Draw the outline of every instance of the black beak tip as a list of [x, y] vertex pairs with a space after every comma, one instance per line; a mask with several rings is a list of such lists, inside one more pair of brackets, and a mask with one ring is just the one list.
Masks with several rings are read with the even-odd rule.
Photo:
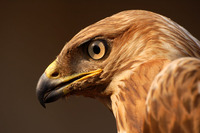
[[45, 102], [43, 100], [39, 100], [39, 101], [43, 108], [46, 108]]
[[36, 95], [38, 99], [38, 100], [43, 107], [46, 108], [45, 103], [48, 103], [53, 102], [57, 100], [63, 96], [64, 94], [61, 89], [59, 90], [55, 90], [56, 86], [57, 86], [61, 83], [60, 82], [56, 82], [58, 81], [53, 79], [53, 80], [48, 78], [45, 73], [43, 73], [38, 82], [36, 89]]
[[41, 104], [43, 107], [43, 108], [47, 109], [46, 108], [45, 104]]
[[42, 104], [41, 102], [42, 107], [46, 109], [46, 108], [45, 104]]
[[44, 108], [46, 108], [44, 100], [44, 95], [36, 90], [36, 94], [39, 102]]
[[38, 100], [43, 107], [46, 108], [45, 103], [44, 97], [45, 93], [46, 92], [48, 88], [46, 87], [47, 85], [47, 80], [45, 79], [47, 79], [45, 74], [42, 74], [42, 75], [39, 80], [36, 88], [36, 95], [38, 99]]

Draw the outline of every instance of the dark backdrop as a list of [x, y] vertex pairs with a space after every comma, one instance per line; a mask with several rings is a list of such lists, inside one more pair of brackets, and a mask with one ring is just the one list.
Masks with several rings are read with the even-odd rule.
[[43, 109], [38, 102], [35, 95], [35, 89], [38, 79], [50, 62], [52, 62], [59, 53], [66, 41], [73, 37], [79, 30], [103, 18], [123, 10], [132, 9], [143, 9], [156, 12], [166, 16], [177, 22], [191, 32], [196, 38], [200, 38], [200, 9], [198, 0], [190, 0], [186, 1], [182, 0], [168, 0], [164, 1], [160, 0], [156, 1], [150, 0], [123, 0], [119, 1], [115, 0], [102, 0], [98, 1], [90, 0], [82, 0], [78, 1], [74, 0], [52, 1], [37, 1], [33, 2], [23, 1], [9, 1], [1, 1], [0, 4], [0, 62], [0, 133], [78, 133], [82, 132], [87, 133], [116, 133], [116, 127], [114, 118], [110, 112], [102, 104], [95, 100], [81, 97], [70, 97], [67, 101], [63, 100], [47, 105], [47, 109]]

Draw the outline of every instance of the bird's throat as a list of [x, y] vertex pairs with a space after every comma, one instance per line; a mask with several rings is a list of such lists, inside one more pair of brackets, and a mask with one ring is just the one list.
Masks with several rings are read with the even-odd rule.
[[[111, 96], [112, 106], [112, 110], [115, 117], [118, 131], [118, 133], [125, 133], [123, 132], [130, 133], [141, 133], [142, 131], [144, 117], [145, 111], [145, 97], [147, 96], [144, 96], [136, 94], [137, 92], [132, 91], [131, 93], [130, 90], [126, 90], [127, 92], [124, 91], [117, 94]], [[128, 89], [127, 87], [126, 89]]]

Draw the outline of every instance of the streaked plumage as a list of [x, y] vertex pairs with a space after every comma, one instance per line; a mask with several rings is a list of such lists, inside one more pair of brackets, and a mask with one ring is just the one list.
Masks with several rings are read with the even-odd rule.
[[[166, 66], [174, 60], [185, 57], [200, 58], [200, 42], [184, 29], [184, 28], [167, 18], [157, 14], [147, 11], [133, 10], [131, 11], [125, 11], [106, 18], [94, 24], [89, 26], [82, 30], [69, 41], [65, 46], [54, 62], [49, 66], [39, 80], [37, 88], [37, 94], [40, 102], [44, 107], [44, 103], [52, 102], [64, 96], [77, 95], [81, 95], [98, 99], [106, 105], [113, 113], [116, 119], [117, 127], [119, 133], [128, 132], [138, 132], [149, 131], [150, 133], [151, 126], [156, 126], [151, 123], [151, 119], [149, 118], [153, 112], [148, 112], [146, 117], [146, 100], [151, 84], [152, 88], [156, 83], [152, 84], [154, 79]], [[101, 53], [101, 48], [103, 48], [106, 54], [93, 57], [94, 53], [97, 55]], [[170, 73], [164, 73], [163, 75], [164, 79]], [[147, 103], [151, 103], [151, 96], [149, 96], [149, 100]], [[92, 53], [87, 51], [93, 49]], [[200, 114], [200, 109], [196, 111]], [[165, 121], [169, 121], [167, 119], [165, 116]], [[178, 79], [182, 79], [181, 75]], [[154, 90], [159, 90], [159, 87]], [[196, 121], [198, 125], [200, 122]], [[198, 105], [200, 101], [197, 101]]]
[[200, 133], [200, 60], [194, 58], [188, 57], [184, 57], [186, 58], [181, 58], [174, 61], [170, 63], [157, 75], [151, 86], [148, 96], [146, 105], [147, 113], [145, 128], [148, 130], [145, 132], [150, 132], [155, 133], [164, 132], [168, 133], [169, 132], [179, 133], [183, 132], [188, 133]]

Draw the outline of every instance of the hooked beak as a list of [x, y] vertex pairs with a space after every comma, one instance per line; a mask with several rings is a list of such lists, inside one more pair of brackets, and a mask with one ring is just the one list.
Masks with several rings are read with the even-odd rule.
[[39, 101], [42, 106], [45, 107], [45, 103], [47, 103], [52, 102], [57, 100], [64, 95], [63, 91], [61, 89], [57, 89], [55, 88], [59, 87], [59, 81], [57, 80], [52, 80], [47, 77], [45, 73], [43, 73], [38, 82], [36, 89], [36, 94]]
[[[36, 89], [36, 94], [39, 101], [41, 105], [45, 108], [45, 103], [48, 103], [53, 102], [59, 99], [74, 90], [72, 86], [73, 84], [89, 78], [99, 74], [102, 72], [102, 69], [98, 69], [93, 71], [80, 73], [75, 74], [68, 76], [62, 77], [58, 76], [60, 75], [57, 71], [57, 67], [56, 69], [57, 64], [55, 60], [53, 63], [48, 66], [48, 67], [42, 75], [39, 80]], [[58, 74], [55, 74], [56, 73]]]

